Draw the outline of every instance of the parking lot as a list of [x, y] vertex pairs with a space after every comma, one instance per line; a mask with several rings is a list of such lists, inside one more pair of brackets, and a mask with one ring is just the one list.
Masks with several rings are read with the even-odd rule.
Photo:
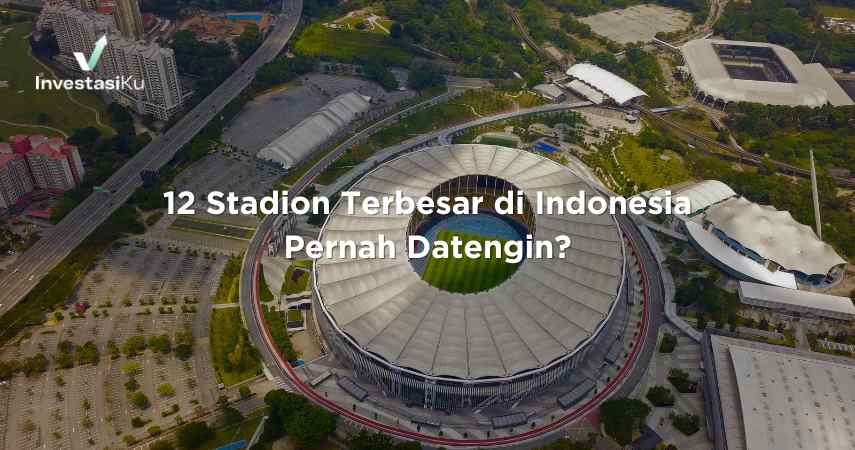
[[[18, 374], [8, 385], [0, 387], [0, 449], [83, 449], [125, 446], [124, 437], [144, 438], [152, 426], [166, 428], [175, 425], [178, 415], [186, 420], [215, 405], [218, 394], [207, 346], [209, 312], [212, 292], [225, 264], [226, 256], [193, 251], [177, 251], [167, 246], [132, 240], [127, 245], [110, 248], [84, 278], [77, 293], [79, 302], [87, 302], [91, 307], [79, 317], [72, 307], [62, 312], [62, 318], [23, 333], [17, 342], [0, 349], [0, 358], [5, 360], [43, 354], [51, 361], [47, 372], [30, 378]], [[148, 349], [134, 356], [125, 353], [124, 346], [130, 338], [169, 335], [174, 349], [180, 335], [192, 332], [193, 355], [185, 361], [175, 356], [175, 352], [161, 353]], [[99, 350], [99, 364], [75, 364], [73, 368], [61, 369], [55, 359], [60, 341], [70, 341], [76, 348], [91, 340]], [[133, 406], [129, 398], [133, 392], [143, 392], [151, 404], [146, 409]], [[133, 390], [125, 386], [132, 377], [138, 386]], [[113, 345], [116, 350], [115, 358], [110, 356]]]
[[[247, 234], [251, 235], [251, 230], [257, 226], [260, 218], [250, 215], [213, 215], [206, 212], [210, 205], [205, 201], [211, 191], [219, 191], [226, 194], [233, 192], [239, 196], [250, 196], [258, 198], [269, 194], [276, 179], [282, 175], [280, 171], [258, 161], [253, 157], [227, 146], [220, 147], [178, 175], [175, 180], [175, 192], [190, 191], [196, 199], [192, 207], [196, 214], [182, 217], [198, 222], [226, 225], [243, 229], [248, 229]], [[174, 226], [177, 215], [164, 214], [155, 226], [149, 229], [145, 236], [155, 239], [178, 242], [213, 251], [228, 253], [237, 253], [245, 249], [248, 241], [232, 233], [203, 232], [205, 227], [201, 226], [191, 227]]]
[[321, 74], [311, 74], [300, 79], [300, 84], [281, 91], [274, 92], [258, 97], [246, 105], [239, 115], [225, 130], [223, 136], [223, 142], [254, 155], [262, 148], [283, 134], [299, 122], [315, 112], [336, 96], [354, 91], [381, 101], [385, 106], [415, 95], [412, 91], [396, 91], [386, 92], [377, 84], [361, 78]]
[[650, 42], [658, 32], [672, 32], [682, 30], [688, 27], [691, 22], [691, 15], [686, 12], [672, 8], [650, 4], [642, 4], [623, 9], [609, 11], [578, 19], [590, 26], [594, 33], [621, 44], [640, 42]]

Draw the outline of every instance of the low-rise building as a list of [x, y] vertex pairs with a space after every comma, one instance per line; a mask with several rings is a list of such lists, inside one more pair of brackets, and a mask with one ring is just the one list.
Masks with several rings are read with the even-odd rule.
[[763, 284], [740, 281], [738, 285], [738, 292], [740, 300], [743, 304], [759, 307], [795, 316], [842, 320], [847, 321], [855, 319], [855, 306], [849, 298], [818, 293], [809, 291], [789, 289]]

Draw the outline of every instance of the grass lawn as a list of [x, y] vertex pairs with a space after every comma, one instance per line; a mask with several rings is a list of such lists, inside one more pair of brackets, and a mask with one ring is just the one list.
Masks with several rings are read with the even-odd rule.
[[322, 56], [347, 62], [353, 61], [355, 57], [372, 58], [381, 58], [390, 63], [402, 66], [408, 66], [413, 59], [413, 55], [397, 45], [392, 39], [384, 34], [372, 33], [352, 30], [332, 29], [317, 23], [307, 27], [299, 36], [294, 46], [296, 52], [318, 57]]
[[171, 224], [170, 228], [186, 231], [212, 235], [233, 239], [242, 240], [249, 240], [253, 235], [255, 230], [250, 228], [215, 222], [192, 219], [185, 217], [179, 217]]
[[[113, 133], [112, 128], [97, 126], [95, 110], [99, 113], [102, 123], [106, 123], [106, 104], [93, 93], [76, 91], [72, 95], [75, 101], [85, 106], [77, 104], [69, 98], [67, 91], [35, 91], [35, 77], [38, 75], [50, 77], [49, 71], [28, 54], [29, 48], [27, 37], [31, 30], [32, 23], [20, 23], [14, 25], [0, 26], [0, 31], [11, 28], [9, 32], [0, 35], [4, 38], [0, 44], [0, 80], [9, 82], [9, 87], [0, 89], [3, 98], [0, 110], [0, 120], [29, 125], [40, 125], [55, 128], [70, 136], [78, 128], [96, 125], [103, 134], [109, 135]], [[5, 123], [0, 125], [0, 138], [4, 139], [13, 134], [36, 131], [51, 136], [59, 133], [44, 128], [11, 126]]]
[[493, 136], [482, 136], [480, 140], [480, 144], [491, 145], [503, 146], [505, 147], [516, 148], [517, 144], [516, 140], [501, 137]]
[[210, 345], [213, 363], [218, 381], [230, 386], [253, 377], [261, 373], [261, 366], [257, 352], [250, 343], [240, 315], [240, 308], [213, 309], [211, 314]]
[[641, 146], [635, 138], [628, 137], [623, 140], [623, 146], [615, 150], [619, 162], [628, 177], [643, 190], [664, 187], [690, 179], [690, 175], [680, 155], [670, 151], [658, 151]]
[[284, 358], [289, 361], [294, 360], [299, 358], [299, 356], [293, 347], [287, 332], [287, 317], [288, 313], [285, 311], [273, 311], [265, 305], [263, 308], [263, 315], [265, 323], [277, 348]]
[[855, 20], [855, 8], [852, 8], [827, 4], [819, 4], [818, 9], [823, 16], [828, 17], [840, 17]]
[[293, 262], [288, 268], [284, 277], [281, 292], [287, 295], [299, 293], [304, 291], [308, 288], [308, 284], [311, 276], [309, 271], [305, 271], [294, 279], [294, 273], [297, 268], [300, 268], [310, 270], [312, 262], [311, 260], [299, 260]]
[[215, 430], [214, 436], [199, 447], [199, 450], [212, 450], [220, 448], [230, 443], [242, 440], [249, 442], [256, 429], [261, 422], [264, 415], [268, 413], [268, 408], [263, 410], [254, 412], [248, 415], [243, 422]]
[[[508, 278], [517, 270], [518, 264], [510, 264], [499, 258], [490, 259], [484, 258], [472, 259], [464, 257], [460, 258], [436, 259], [430, 256], [422, 277], [426, 281], [432, 285], [449, 292], [472, 293], [483, 291], [495, 287]], [[436, 240], [449, 242], [455, 235], [465, 242], [475, 240], [483, 242], [490, 239], [477, 235], [443, 230], [438, 233]]]
[[272, 301], [274, 297], [267, 284], [264, 276], [264, 272], [262, 270], [259, 279], [260, 300], [263, 302], [267, 302]]
[[242, 257], [230, 257], [226, 264], [219, 282], [218, 288], [214, 300], [214, 304], [221, 304], [238, 303], [239, 289], [240, 273], [242, 261]]
[[298, 310], [288, 310], [287, 317], [288, 321], [291, 322], [298, 321], [302, 321], [302, 313]]
[[706, 136], [714, 140], [718, 138], [718, 133], [712, 125], [710, 120], [703, 111], [698, 110], [694, 108], [690, 108], [682, 111], [676, 111], [668, 114], [667, 118], [691, 130]]

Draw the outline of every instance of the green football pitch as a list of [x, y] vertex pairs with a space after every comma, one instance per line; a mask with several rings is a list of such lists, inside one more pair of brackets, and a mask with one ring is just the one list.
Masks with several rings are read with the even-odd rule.
[[[483, 291], [495, 287], [508, 278], [517, 270], [518, 264], [507, 263], [503, 258], [494, 258], [490, 259], [483, 257], [475, 259], [450, 257], [446, 259], [440, 259], [429, 256], [422, 278], [432, 285], [449, 292], [466, 293], [473, 293]], [[436, 241], [450, 242], [453, 236], [458, 236], [464, 243], [475, 239], [482, 242], [494, 239], [472, 234], [442, 230], [437, 235]]]

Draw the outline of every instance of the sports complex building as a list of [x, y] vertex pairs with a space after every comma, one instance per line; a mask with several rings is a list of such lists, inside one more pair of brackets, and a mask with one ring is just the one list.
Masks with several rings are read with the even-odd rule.
[[691, 78], [693, 95], [702, 103], [722, 109], [734, 102], [750, 102], [775, 105], [819, 107], [828, 104], [835, 106], [852, 105], [852, 100], [820, 63], [803, 64], [793, 52], [786, 48], [775, 44], [740, 41], [697, 39], [684, 44], [681, 49], [685, 65], [683, 69]]
[[[329, 215], [319, 237], [320, 241], [379, 241], [378, 234], [396, 243], [397, 256], [385, 259], [321, 258], [314, 263], [314, 306], [321, 331], [330, 347], [360, 378], [380, 387], [385, 395], [424, 408], [447, 410], [481, 407], [523, 399], [564, 381], [569, 395], [583, 396], [593, 388], [590, 379], [585, 386], [569, 386], [568, 378], [587, 357], [603, 359], [603, 355], [590, 350], [607, 345], [606, 338], [618, 327], [629, 303], [624, 280], [628, 273], [622, 235], [615, 218], [607, 214], [561, 215], [538, 214], [529, 204], [516, 216], [499, 216], [482, 205], [480, 214], [471, 216], [369, 215], [359, 209], [350, 215], [341, 203]], [[509, 190], [524, 192], [527, 201], [532, 203], [537, 191], [549, 195], [601, 195], [571, 170], [546, 158], [521, 150], [487, 145], [473, 144], [425, 148], [381, 164], [350, 188], [365, 195], [393, 195], [398, 190], [413, 198], [428, 196], [484, 196], [486, 205]], [[537, 240], [550, 240], [559, 235], [569, 235], [573, 243], [563, 258], [526, 259], [493, 287], [470, 293], [448, 290], [428, 281], [423, 268], [436, 262], [409, 260], [406, 248], [408, 234], [436, 237], [436, 231], [447, 228], [490, 238], [509, 240], [532, 234]]]
[[[811, 228], [795, 220], [788, 211], [781, 211], [769, 205], [760, 205], [740, 196], [724, 183], [716, 180], [706, 180], [676, 191], [671, 196], [689, 198], [690, 212], [688, 216], [678, 216], [678, 227], [705, 258], [733, 278], [792, 289], [796, 289], [800, 284], [816, 287], [826, 287], [843, 280], [846, 262], [831, 246], [819, 239]], [[643, 193], [647, 197], [664, 196], [664, 189]]]

